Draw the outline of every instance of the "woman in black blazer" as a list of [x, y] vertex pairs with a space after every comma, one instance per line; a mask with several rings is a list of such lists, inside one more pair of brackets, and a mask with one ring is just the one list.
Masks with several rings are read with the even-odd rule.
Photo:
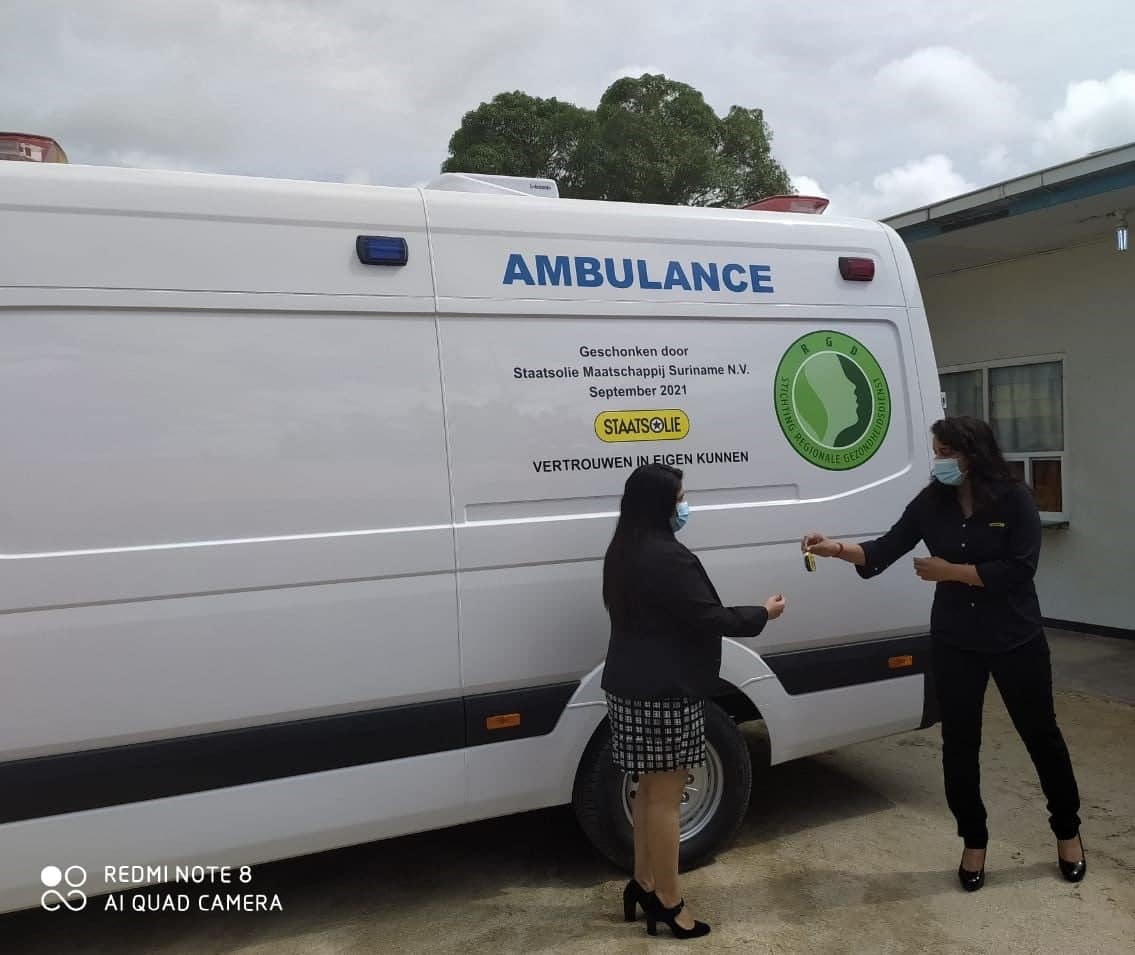
[[648, 932], [655, 935], [657, 922], [666, 922], [677, 939], [708, 935], [709, 925], [693, 920], [684, 906], [679, 884], [680, 803], [689, 768], [705, 763], [704, 700], [714, 691], [719, 677], [722, 637], [754, 637], [785, 610], [784, 596], [771, 597], [763, 606], [724, 607], [699, 560], [674, 537], [689, 517], [680, 470], [659, 463], [636, 468], [625, 484], [618, 523], [604, 561], [603, 596], [612, 627], [602, 686], [607, 695], [613, 758], [617, 768], [640, 776], [633, 812], [635, 872], [624, 892], [624, 909], [630, 921], [638, 904], [646, 911]]

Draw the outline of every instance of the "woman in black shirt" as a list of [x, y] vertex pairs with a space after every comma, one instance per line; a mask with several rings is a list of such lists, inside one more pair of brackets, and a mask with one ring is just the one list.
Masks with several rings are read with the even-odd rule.
[[624, 917], [633, 921], [638, 904], [646, 911], [648, 932], [655, 935], [657, 922], [666, 922], [677, 939], [708, 935], [709, 925], [694, 921], [684, 907], [679, 884], [680, 804], [689, 768], [705, 763], [704, 701], [715, 689], [719, 678], [722, 636], [752, 637], [784, 612], [784, 597], [772, 597], [762, 606], [724, 607], [697, 557], [674, 538], [689, 516], [680, 470], [659, 463], [638, 467], [626, 481], [618, 523], [604, 560], [603, 597], [611, 619], [611, 634], [602, 685], [607, 695], [613, 759], [619, 770], [640, 775], [633, 811], [635, 871], [624, 892]]
[[932, 556], [913, 560], [918, 577], [936, 584], [931, 623], [934, 675], [941, 716], [946, 797], [965, 847], [957, 876], [969, 892], [982, 888], [987, 840], [986, 811], [980, 795], [979, 758], [984, 693], [991, 675], [1039, 774], [1057, 841], [1059, 866], [1066, 880], [1079, 883], [1087, 872], [1079, 832], [1079, 796], [1069, 754], [1055, 719], [1050, 658], [1034, 583], [1041, 542], [1039, 514], [1029, 489], [1014, 477], [987, 422], [967, 417], [952, 417], [934, 424], [934, 480], [909, 504], [896, 525], [879, 539], [861, 544], [833, 541], [820, 534], [808, 534], [802, 545], [807, 552], [852, 562], [864, 579], [880, 574], [923, 540]]

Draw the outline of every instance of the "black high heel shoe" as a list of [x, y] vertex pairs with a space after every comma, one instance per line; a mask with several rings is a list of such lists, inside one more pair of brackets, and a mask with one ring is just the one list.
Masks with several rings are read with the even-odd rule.
[[687, 929], [677, 924], [676, 919], [679, 913], [683, 910], [685, 904], [684, 899], [671, 909], [664, 908], [659, 901], [656, 908], [647, 910], [647, 933], [654, 937], [657, 933], [657, 923], [661, 921], [668, 925], [674, 938], [681, 940], [704, 937], [710, 933], [711, 929], [707, 923], [696, 920], [692, 928]]
[[958, 872], [958, 878], [962, 888], [969, 892], [973, 892], [982, 888], [985, 882], [985, 866], [983, 857], [983, 863], [981, 868], [976, 871], [970, 871], [959, 865]]
[[646, 915], [653, 909], [661, 906], [654, 891], [647, 892], [633, 877], [627, 884], [623, 893], [624, 920], [629, 923], [637, 920], [637, 907], [641, 907]]
[[1064, 879], [1071, 883], [1078, 883], [1082, 881], [1086, 874], [1086, 853], [1083, 846], [1082, 838], [1078, 832], [1077, 837], [1080, 843], [1082, 857], [1080, 861], [1076, 862], [1070, 862], [1063, 859], [1058, 856], [1058, 861], [1060, 870]]

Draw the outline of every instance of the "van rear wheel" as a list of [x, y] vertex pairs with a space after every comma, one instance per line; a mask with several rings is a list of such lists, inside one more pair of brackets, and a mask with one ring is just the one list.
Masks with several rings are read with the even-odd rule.
[[[717, 703], [706, 703], [707, 763], [689, 771], [680, 811], [681, 838], [679, 863], [682, 869], [696, 868], [708, 861], [733, 838], [748, 808], [752, 783], [752, 764], [744, 737], [730, 716]], [[582, 829], [599, 852], [621, 869], [633, 870], [633, 835], [631, 815], [638, 788], [638, 776], [617, 770], [612, 761], [609, 725], [605, 720], [585, 753], [578, 770], [573, 795], [573, 807]]]

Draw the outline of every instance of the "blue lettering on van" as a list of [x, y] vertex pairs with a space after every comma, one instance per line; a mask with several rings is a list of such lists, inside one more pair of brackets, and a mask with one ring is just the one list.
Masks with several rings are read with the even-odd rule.
[[720, 283], [717, 263], [711, 263], [707, 266], [699, 262], [693, 262], [693, 270], [694, 286], [696, 290], [701, 291], [706, 287], [713, 291], [720, 291]]
[[643, 259], [537, 254], [528, 259], [523, 253], [513, 252], [508, 255], [502, 285], [522, 284], [527, 286], [597, 288], [606, 286], [621, 290], [633, 287], [644, 290], [729, 292], [734, 295], [774, 293], [771, 265], [669, 260], [664, 269]]
[[739, 273], [744, 274], [746, 270], [743, 266], [736, 264], [726, 264], [722, 270], [722, 278], [725, 285], [729, 291], [738, 293], [746, 291], [749, 288], [747, 282], [743, 280], [736, 282], [731, 279], [731, 276]]
[[625, 258], [621, 260], [621, 275], [616, 277], [616, 267], [615, 260], [611, 258], [605, 258], [605, 270], [607, 279], [610, 285], [617, 289], [626, 289], [634, 284], [634, 273], [632, 260]]
[[588, 288], [600, 287], [603, 283], [602, 264], [598, 258], [579, 256], [575, 258], [577, 286]]
[[509, 257], [504, 276], [504, 284], [512, 284], [519, 281], [527, 285], [534, 285], [535, 281], [522, 255], [513, 252]]
[[771, 284], [771, 267], [764, 265], [750, 265], [750, 274], [753, 292], [762, 293], [772, 293], [774, 290]]
[[664, 289], [671, 289], [678, 286], [687, 291], [691, 291], [691, 287], [686, 277], [683, 269], [681, 263], [671, 260], [668, 265], [667, 272], [664, 284]]
[[638, 259], [637, 264], [639, 287], [645, 289], [657, 290], [662, 288], [662, 283], [650, 279], [648, 272], [648, 263], [642, 259]]
[[540, 286], [548, 285], [557, 286], [561, 285], [572, 286], [572, 275], [570, 259], [566, 256], [556, 256], [553, 264], [549, 256], [543, 255], [536, 255], [536, 263], [537, 281]]

